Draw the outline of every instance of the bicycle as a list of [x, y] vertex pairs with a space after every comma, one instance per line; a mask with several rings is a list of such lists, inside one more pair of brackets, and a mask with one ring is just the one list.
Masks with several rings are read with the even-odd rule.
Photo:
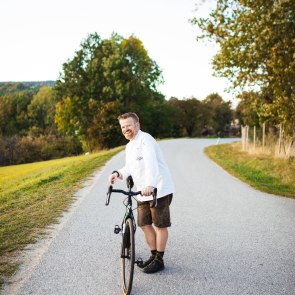
[[[131, 175], [127, 179], [127, 185], [128, 191], [117, 189], [113, 189], [112, 185], [109, 186], [105, 205], [108, 206], [110, 201], [111, 194], [114, 192], [117, 193], [121, 193], [128, 196], [123, 202], [126, 208], [126, 210], [121, 226], [115, 224], [114, 233], [119, 235], [120, 231], [122, 236], [121, 251], [121, 262], [122, 288], [124, 295], [129, 295], [131, 292], [133, 281], [134, 270], [134, 266], [136, 263], [139, 267], [143, 262], [141, 258], [135, 259], [135, 239], [136, 223], [134, 218], [133, 211], [132, 204], [132, 198], [137, 195], [141, 194], [141, 191], [133, 192], [132, 189], [134, 184]], [[150, 206], [152, 208], [157, 206], [157, 190], [155, 187], [153, 194], [153, 200]]]

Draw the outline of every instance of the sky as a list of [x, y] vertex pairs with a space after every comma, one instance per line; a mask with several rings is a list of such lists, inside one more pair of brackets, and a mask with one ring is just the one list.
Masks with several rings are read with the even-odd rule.
[[141, 40], [150, 57], [155, 61], [161, 69], [165, 83], [157, 88], [168, 99], [173, 96], [179, 99], [194, 97], [201, 100], [213, 92], [219, 93], [225, 101], [230, 100], [234, 102], [233, 96], [225, 91], [229, 85], [226, 79], [214, 77], [211, 61], [218, 48], [214, 43], [196, 41], [198, 29], [188, 21], [194, 17], [206, 16], [214, 6], [214, 0], [207, 0], [196, 10], [196, 6], [202, 0], [78, 0], [52, 0], [48, 1], [36, 0], [11, 0], [2, 2], [0, 16], [0, 81], [34, 81], [57, 80], [62, 69], [62, 65], [74, 56], [75, 52], [90, 33], [97, 32], [102, 39], [109, 39], [112, 33], [116, 33], [125, 38], [133, 35]]

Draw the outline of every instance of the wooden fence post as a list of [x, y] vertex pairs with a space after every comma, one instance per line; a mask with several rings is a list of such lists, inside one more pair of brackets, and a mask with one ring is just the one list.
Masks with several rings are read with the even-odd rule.
[[244, 149], [244, 128], [241, 124], [241, 136], [242, 148], [242, 152]]
[[242, 151], [246, 150], [245, 149], [245, 129], [246, 127], [245, 126], [241, 126], [241, 135], [242, 139], [241, 137], [242, 141]]
[[281, 153], [282, 148], [284, 153], [286, 156], [286, 152], [284, 140], [284, 124], [282, 123], [280, 123], [280, 127], [279, 140], [279, 156]]
[[265, 144], [265, 123], [264, 121], [262, 128], [263, 126], [262, 131], [262, 149], [264, 152]]
[[279, 136], [279, 156], [281, 154], [281, 150], [282, 140], [282, 123], [280, 123]]
[[253, 135], [253, 142], [254, 152], [256, 149], [256, 126], [254, 126]]
[[247, 124], [246, 129], [246, 150], [248, 150], [248, 146], [249, 132], [249, 127]]

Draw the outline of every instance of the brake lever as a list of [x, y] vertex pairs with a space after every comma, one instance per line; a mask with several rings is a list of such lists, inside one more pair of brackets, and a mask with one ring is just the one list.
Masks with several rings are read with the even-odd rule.
[[113, 189], [112, 185], [110, 185], [107, 192], [107, 196], [105, 204], [107, 207], [109, 205], [111, 194]]
[[153, 200], [151, 206], [150, 204], [150, 208], [153, 208], [157, 206], [157, 188], [154, 188], [154, 190], [152, 194], [153, 196]]

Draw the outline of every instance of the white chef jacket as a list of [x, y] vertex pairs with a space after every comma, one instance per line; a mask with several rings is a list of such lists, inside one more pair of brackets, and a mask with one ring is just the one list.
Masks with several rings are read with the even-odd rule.
[[[122, 174], [124, 181], [130, 174], [132, 177], [135, 185], [138, 191], [142, 190], [144, 187], [151, 186], [157, 188], [157, 198], [161, 198], [174, 192], [174, 185], [168, 168], [166, 164], [159, 146], [155, 139], [149, 134], [140, 130], [139, 130], [136, 136], [126, 146], [125, 153], [125, 166], [118, 171]], [[152, 200], [152, 196], [145, 196], [137, 195], [137, 201], [145, 201]]]

